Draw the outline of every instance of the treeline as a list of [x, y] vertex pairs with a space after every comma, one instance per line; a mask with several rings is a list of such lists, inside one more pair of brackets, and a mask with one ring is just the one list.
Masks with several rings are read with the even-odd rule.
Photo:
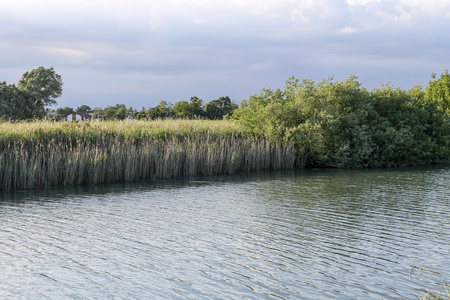
[[51, 119], [58, 120], [62, 120], [74, 113], [84, 113], [86, 117], [95, 119], [114, 120], [122, 120], [129, 118], [144, 120], [149, 120], [170, 118], [177, 119], [188, 119], [201, 118], [215, 120], [225, 119], [230, 117], [232, 113], [238, 106], [227, 96], [216, 99], [204, 104], [202, 100], [197, 97], [191, 97], [190, 101], [182, 100], [173, 104], [167, 101], [161, 100], [157, 106], [153, 108], [143, 108], [139, 111], [131, 107], [127, 108], [124, 104], [118, 104], [104, 108], [92, 108], [87, 105], [82, 105], [76, 109], [69, 107], [54, 109], [49, 108], [45, 109], [45, 106], [57, 105], [56, 99], [61, 96], [63, 83], [60, 75], [56, 74], [53, 68], [38, 67], [29, 72], [25, 72], [17, 84], [9, 84], [0, 81], [0, 121], [15, 121], [37, 119], [42, 119], [51, 115]]
[[239, 107], [227, 96], [224, 96], [204, 104], [202, 100], [196, 97], [191, 97], [189, 102], [185, 100], [182, 100], [173, 104], [163, 100], [159, 102], [159, 103], [155, 108], [143, 109], [135, 114], [135, 119], [147, 119], [170, 118], [178, 119], [179, 118], [204, 118], [214, 120], [229, 118], [234, 110]]
[[297, 151], [299, 164], [308, 167], [376, 167], [410, 165], [448, 162], [450, 157], [450, 129], [449, 122], [450, 100], [450, 75], [445, 71], [438, 80], [434, 77], [425, 89], [418, 85], [407, 91], [388, 85], [369, 91], [362, 87], [355, 76], [351, 76], [345, 81], [334, 81], [330, 78], [317, 83], [309, 79], [299, 80], [292, 77], [287, 81], [284, 90], [263, 89], [260, 95], [254, 95], [242, 102], [240, 107], [234, 111], [232, 119], [247, 129], [281, 143], [293, 143]]
[[127, 108], [124, 104], [117, 104], [114, 106], [108, 106], [102, 110], [101, 108], [92, 108], [86, 105], [82, 105], [75, 110], [69, 107], [59, 108], [55, 110], [49, 110], [49, 112], [57, 112], [57, 118], [62, 118], [75, 112], [81, 112], [92, 111], [92, 119], [117, 120], [123, 120], [129, 118], [140, 120], [151, 120], [171, 118], [172, 119], [193, 119], [200, 118], [214, 120], [228, 119], [232, 113], [238, 106], [228, 96], [224, 96], [204, 104], [202, 100], [197, 97], [191, 97], [190, 101], [182, 100], [173, 104], [162, 99], [156, 107], [147, 109], [143, 107], [140, 111], [136, 110], [131, 107]]

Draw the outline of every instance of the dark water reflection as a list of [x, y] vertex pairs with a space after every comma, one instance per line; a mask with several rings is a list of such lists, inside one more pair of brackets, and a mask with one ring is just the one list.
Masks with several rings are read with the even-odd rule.
[[450, 170], [447, 166], [404, 169], [344, 171], [340, 170], [304, 170], [168, 181], [125, 183], [87, 187], [58, 188], [34, 191], [1, 193], [0, 206], [0, 298], [34, 299], [39, 298], [107, 299], [180, 298], [207, 299], [227, 298], [242, 299], [410, 299], [420, 295], [419, 289], [435, 287], [430, 284], [437, 279], [417, 281], [409, 278], [410, 265], [423, 266], [450, 275]]

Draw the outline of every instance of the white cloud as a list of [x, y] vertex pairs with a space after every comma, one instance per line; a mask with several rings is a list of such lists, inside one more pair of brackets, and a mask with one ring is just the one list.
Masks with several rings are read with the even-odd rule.
[[349, 26], [342, 28], [340, 31], [343, 33], [352, 34], [350, 33], [355, 33], [359, 31], [358, 28], [352, 27], [350, 26]]
[[[282, 82], [291, 75], [308, 77], [315, 74], [333, 75], [339, 73], [371, 72], [376, 65], [383, 66], [383, 74], [390, 74], [389, 70], [421, 69], [428, 65], [449, 69], [448, 52], [450, 45], [444, 38], [450, 28], [450, 1], [444, 0], [164, 0], [64, 0], [0, 0], [0, 62], [3, 80], [17, 81], [17, 70], [25, 71], [41, 65], [50, 66], [63, 71], [66, 93], [116, 93], [137, 92], [151, 94], [201, 90], [222, 91], [226, 87], [233, 91], [239, 87], [242, 99], [248, 91], [245, 87], [252, 88], [261, 81], [261, 87], [273, 81]], [[438, 73], [443, 70], [431, 70]]]
[[347, 0], [347, 3], [351, 11], [356, 14], [360, 14], [360, 17], [366, 19], [366, 25], [377, 28], [376, 24], [381, 22], [387, 26], [391, 26], [392, 22], [413, 22], [417, 20], [444, 17], [450, 12], [450, 2], [445, 0]]

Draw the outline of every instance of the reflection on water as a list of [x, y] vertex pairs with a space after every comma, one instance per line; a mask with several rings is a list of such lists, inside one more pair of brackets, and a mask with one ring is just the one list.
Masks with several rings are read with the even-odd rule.
[[204, 178], [193, 180], [178, 180], [70, 187], [31, 191], [4, 192], [0, 193], [0, 298], [79, 298], [83, 299], [112, 298], [126, 299], [159, 298], [237, 298], [386, 299], [413, 298], [421, 293], [417, 289], [433, 287], [428, 280], [420, 281], [409, 279], [410, 265], [423, 266], [450, 274], [450, 208], [449, 167], [435, 167], [381, 170], [299, 170]]

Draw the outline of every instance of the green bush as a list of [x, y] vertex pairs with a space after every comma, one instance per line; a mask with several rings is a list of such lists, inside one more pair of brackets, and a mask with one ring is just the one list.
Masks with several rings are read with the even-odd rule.
[[268, 136], [278, 142], [293, 143], [297, 150], [298, 160], [302, 166], [327, 167], [371, 167], [412, 165], [447, 161], [449, 156], [449, 128], [446, 114], [438, 106], [438, 102], [427, 98], [421, 87], [417, 86], [407, 91], [387, 85], [369, 92], [357, 81], [357, 77], [353, 75], [344, 81], [333, 81], [332, 77], [317, 83], [309, 79], [300, 80], [290, 77], [284, 90], [263, 89], [259, 96], [254, 95], [242, 102], [240, 107], [233, 113], [233, 118], [245, 128], [259, 134]]

